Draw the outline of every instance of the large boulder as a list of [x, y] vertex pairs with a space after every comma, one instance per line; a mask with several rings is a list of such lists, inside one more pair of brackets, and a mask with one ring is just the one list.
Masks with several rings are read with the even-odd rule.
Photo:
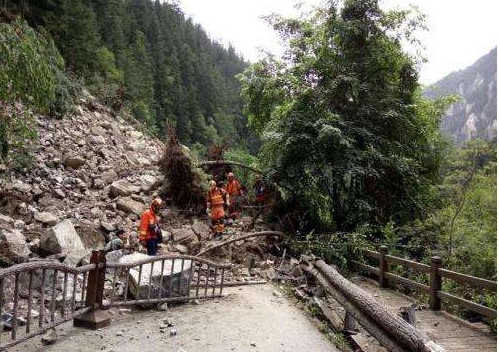
[[104, 172], [100, 175], [100, 179], [102, 182], [102, 183], [106, 185], [118, 179], [118, 175], [116, 171], [114, 170], [110, 170], [105, 172]]
[[67, 219], [60, 222], [56, 225], [48, 230], [42, 237], [40, 242], [40, 246], [43, 251], [49, 254], [68, 253], [74, 251], [81, 251], [86, 249], [82, 241], [70, 220]]
[[112, 183], [110, 187], [110, 194], [112, 197], [123, 196], [127, 196], [131, 194], [138, 193], [140, 192], [141, 188], [130, 183], [129, 181], [125, 180], [120, 180]]
[[22, 193], [29, 194], [31, 191], [33, 187], [29, 184], [21, 181], [22, 180], [15, 180], [10, 186], [10, 188], [17, 191]]
[[64, 161], [65, 166], [70, 168], [77, 169], [82, 166], [86, 163], [86, 160], [84, 158], [76, 156], [68, 156]]
[[9, 229], [14, 226], [14, 219], [11, 218], [11, 217], [1, 214], [0, 215], [0, 227], [3, 228]]
[[35, 220], [47, 225], [52, 226], [56, 224], [58, 220], [58, 218], [51, 213], [49, 212], [36, 212], [34, 215]]
[[149, 192], [160, 185], [161, 185], [161, 180], [154, 176], [150, 175], [141, 175], [140, 177], [140, 181], [141, 187], [144, 192]]
[[103, 248], [106, 243], [106, 239], [104, 235], [96, 226], [91, 223], [87, 222], [80, 222], [77, 226], [77, 230], [78, 234], [84, 245], [88, 249], [94, 249]]
[[[184, 260], [182, 266], [182, 260], [176, 259], [173, 263], [173, 271], [172, 268], [172, 260], [164, 260], [163, 275], [161, 273], [162, 262], [160, 261], [142, 265], [142, 271], [139, 276], [139, 267], [134, 267], [130, 269], [129, 278], [129, 283], [128, 287], [130, 292], [136, 299], [142, 298], [147, 298], [149, 293], [149, 282], [151, 282], [151, 298], [179, 296], [179, 295], [186, 296], [187, 294], [190, 272], [191, 260]], [[139, 253], [125, 255], [119, 259], [119, 263], [131, 263], [150, 258], [152, 257]], [[170, 287], [173, 289], [170, 295]], [[152, 276], [151, 273], [151, 264], [152, 266]]]
[[206, 222], [200, 221], [196, 219], [191, 226], [192, 229], [200, 241], [204, 240], [209, 239], [211, 230], [210, 229]]
[[20, 263], [28, 260], [29, 256], [31, 252], [22, 233], [17, 230], [11, 229], [6, 229], [0, 228], [0, 256], [1, 256], [15, 263]]
[[117, 201], [116, 205], [117, 209], [121, 210], [128, 213], [133, 213], [139, 216], [142, 214], [143, 210], [145, 210], [145, 206], [141, 203], [134, 200], [130, 198], [121, 198]]
[[190, 246], [190, 245], [199, 242], [198, 238], [192, 229], [187, 227], [183, 227], [183, 228], [172, 229], [171, 232], [173, 235], [174, 240], [176, 243]]

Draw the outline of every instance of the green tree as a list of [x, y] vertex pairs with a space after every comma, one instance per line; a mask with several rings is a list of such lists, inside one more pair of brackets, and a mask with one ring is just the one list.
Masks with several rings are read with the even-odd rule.
[[0, 23], [0, 160], [7, 165], [17, 166], [22, 162], [27, 160], [28, 153], [36, 136], [36, 128], [29, 113], [25, 113], [15, 106], [15, 102], [22, 102], [27, 107], [43, 113], [48, 113], [58, 97], [59, 78], [62, 74], [64, 63], [53, 43], [34, 31], [25, 21], [17, 20], [10, 24]]
[[257, 63], [240, 76], [250, 124], [262, 137], [263, 145], [260, 160], [274, 180], [285, 189], [285, 197], [299, 202], [309, 221], [309, 228], [349, 231], [364, 223], [383, 223], [392, 219], [398, 224], [422, 215], [435, 193], [432, 186], [439, 166], [439, 149], [443, 144], [438, 129], [438, 117], [426, 113], [421, 104], [427, 104], [420, 96], [416, 66], [416, 59], [403, 52], [401, 45], [401, 37], [411, 39], [411, 30], [420, 26], [422, 19], [406, 11], [381, 11], [377, 0], [346, 0], [341, 8], [333, 4], [308, 18], [296, 19], [270, 18], [270, 22], [287, 42], [287, 51], [283, 59], [279, 60], [271, 57]]

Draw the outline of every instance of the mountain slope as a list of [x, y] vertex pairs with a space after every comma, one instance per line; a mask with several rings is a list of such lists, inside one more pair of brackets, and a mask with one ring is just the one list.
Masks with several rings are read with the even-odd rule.
[[231, 46], [227, 48], [210, 38], [203, 28], [184, 15], [178, 6], [161, 1], [143, 0], [58, 0], [44, 1], [29, 0], [25, 1], [1, 2], [0, 7], [0, 19], [8, 21], [18, 16], [25, 20], [44, 37], [53, 41], [64, 60], [69, 76], [85, 86], [92, 94], [117, 111], [123, 109], [131, 111], [134, 116], [160, 135], [164, 130], [166, 118], [174, 126], [182, 143], [201, 147], [226, 141], [233, 145], [245, 147], [251, 144], [239, 92], [239, 83], [235, 76], [246, 68], [247, 64]]
[[465, 69], [453, 72], [429, 87], [425, 91], [425, 96], [432, 99], [447, 95], [454, 94], [460, 95], [461, 100], [453, 104], [442, 121], [441, 130], [452, 138], [457, 144], [461, 144], [467, 140], [478, 137], [488, 140], [496, 140], [497, 112], [497, 48], [494, 49], [479, 59], [472, 65]]

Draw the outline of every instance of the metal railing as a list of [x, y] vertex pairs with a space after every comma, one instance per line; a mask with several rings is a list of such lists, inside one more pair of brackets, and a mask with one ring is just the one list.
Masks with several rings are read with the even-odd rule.
[[[225, 270], [232, 266], [228, 264], [220, 264], [202, 258], [186, 255], [163, 255], [129, 263], [108, 263], [105, 268], [113, 273], [107, 273], [112, 277], [110, 286], [105, 292], [105, 300], [103, 304], [106, 307], [120, 306], [138, 304], [155, 304], [165, 302], [189, 301], [189, 300], [221, 297], [224, 284]], [[125, 294], [121, 294], [120, 290], [131, 295], [131, 299]]]
[[48, 330], [92, 309], [92, 307], [85, 306], [87, 281], [88, 273], [96, 268], [96, 263], [75, 268], [51, 261], [37, 261], [16, 265], [0, 271], [0, 316], [2, 321], [0, 325], [0, 351], [33, 337], [42, 334]]
[[133, 262], [106, 263], [106, 253], [101, 250], [92, 252], [90, 264], [76, 268], [52, 261], [39, 261], [20, 264], [0, 270], [0, 315], [6, 326], [0, 323], [0, 352], [42, 333], [74, 318], [74, 326], [97, 328], [108, 325], [110, 320], [105, 314], [93, 314], [110, 307], [140, 304], [156, 304], [164, 302], [174, 302], [221, 297], [224, 285], [224, 278], [231, 265], [216, 263], [206, 259], [185, 255], [174, 255], [156, 256]]
[[[387, 246], [381, 246], [378, 252], [370, 250], [362, 250], [363, 256], [379, 261], [378, 268], [358, 261], [351, 261], [356, 267], [364, 271], [377, 276], [380, 287], [388, 287], [388, 282], [394, 282], [410, 288], [419, 290], [429, 295], [429, 307], [433, 310], [441, 310], [442, 304], [442, 300], [447, 300], [458, 306], [472, 311], [488, 318], [496, 318], [497, 314], [497, 310], [486, 306], [451, 294], [442, 290], [442, 279], [444, 278], [452, 280], [461, 284], [472, 286], [477, 288], [496, 292], [497, 288], [497, 282], [464, 274], [441, 268], [442, 263], [442, 259], [436, 256], [431, 258], [431, 265], [423, 264], [411, 260], [389, 255]], [[429, 275], [429, 286], [390, 272], [389, 264], [400, 265], [420, 273]]]

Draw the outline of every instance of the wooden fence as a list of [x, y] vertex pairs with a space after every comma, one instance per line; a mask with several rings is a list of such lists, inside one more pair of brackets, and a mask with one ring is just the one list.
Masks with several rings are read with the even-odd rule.
[[[363, 256], [377, 260], [379, 264], [377, 268], [358, 261], [351, 261], [356, 267], [371, 274], [378, 276], [378, 280], [380, 287], [388, 287], [389, 282], [401, 284], [407, 287], [419, 290], [429, 295], [429, 307], [433, 310], [440, 310], [442, 305], [442, 300], [446, 300], [461, 307], [472, 311], [488, 318], [496, 318], [497, 310], [486, 306], [443, 291], [442, 288], [442, 279], [446, 278], [462, 284], [494, 292], [497, 290], [497, 282], [464, 274], [442, 268], [442, 259], [436, 256], [431, 258], [431, 265], [419, 263], [411, 260], [389, 255], [387, 246], [381, 246], [378, 251], [366, 250], [362, 250]], [[400, 265], [420, 273], [429, 275], [429, 286], [390, 272], [390, 264], [395, 265]]]

